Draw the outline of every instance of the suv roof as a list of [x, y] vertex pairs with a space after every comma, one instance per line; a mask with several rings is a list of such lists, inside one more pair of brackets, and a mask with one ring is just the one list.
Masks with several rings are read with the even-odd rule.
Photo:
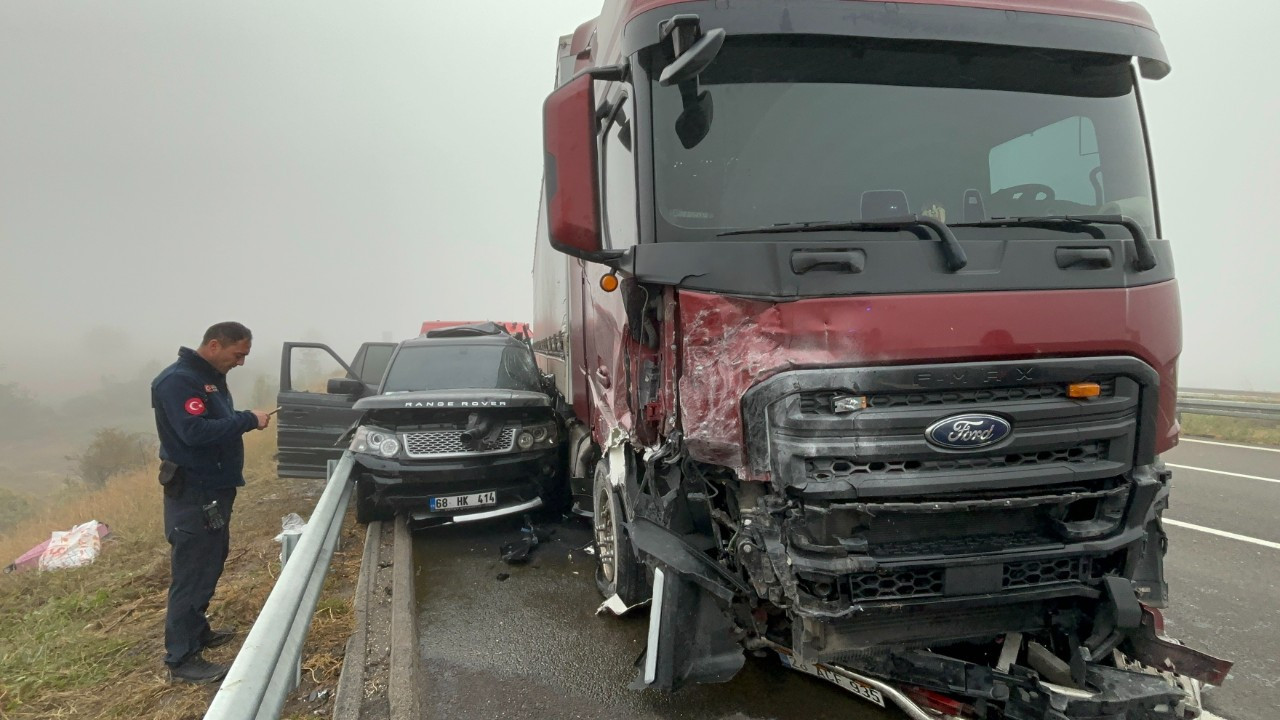
[[472, 333], [442, 334], [429, 334], [425, 336], [405, 340], [400, 343], [400, 348], [442, 345], [509, 345], [527, 347], [524, 342], [503, 332], [495, 334]]
[[425, 332], [421, 337], [431, 338], [450, 337], [464, 337], [508, 335], [507, 330], [493, 322], [482, 323], [435, 329]]

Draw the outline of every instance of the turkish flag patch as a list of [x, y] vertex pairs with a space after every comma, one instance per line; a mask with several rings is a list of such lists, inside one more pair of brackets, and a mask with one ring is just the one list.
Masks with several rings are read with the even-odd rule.
[[196, 416], [205, 414], [206, 408], [204, 401], [197, 397], [193, 397], [184, 402], [184, 408], [188, 414]]

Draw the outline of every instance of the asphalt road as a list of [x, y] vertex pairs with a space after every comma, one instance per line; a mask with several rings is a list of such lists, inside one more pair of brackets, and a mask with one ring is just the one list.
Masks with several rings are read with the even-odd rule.
[[601, 600], [593, 581], [595, 558], [582, 550], [590, 541], [589, 527], [581, 520], [546, 527], [555, 534], [535, 549], [527, 565], [507, 565], [500, 560], [500, 546], [520, 536], [520, 522], [502, 522], [480, 527], [440, 529], [416, 533], [418, 616], [424, 677], [423, 716], [435, 720], [488, 718], [543, 720], [550, 718], [594, 720], [705, 719], [759, 720], [796, 717], [811, 720], [890, 720], [901, 716], [874, 707], [829, 684], [782, 668], [774, 657], [748, 659], [747, 667], [728, 684], [690, 688], [673, 697], [652, 691], [636, 692], [626, 688], [636, 674], [634, 664], [644, 649], [648, 615], [642, 608], [623, 618], [593, 613]]
[[[1280, 525], [1275, 521], [1280, 507], [1280, 451], [1235, 447], [1186, 439], [1178, 448], [1163, 457], [1174, 469], [1174, 488], [1166, 520], [1198, 526], [1194, 528], [1166, 522], [1169, 539], [1166, 573], [1171, 595], [1170, 606], [1165, 612], [1167, 634], [1235, 662], [1234, 670], [1222, 688], [1211, 689], [1205, 696], [1205, 708], [1228, 720], [1272, 720], [1280, 703]], [[1235, 534], [1241, 538], [1214, 535], [1210, 530]]]
[[[590, 541], [588, 526], [579, 521], [544, 526], [553, 535], [534, 550], [528, 565], [507, 565], [500, 560], [500, 546], [521, 536], [519, 520], [481, 526], [430, 530], [415, 535], [420, 642], [424, 673], [423, 716], [442, 720], [454, 718], [708, 719], [899, 720], [902, 714], [881, 710], [829, 684], [783, 669], [774, 657], [749, 658], [746, 669], [726, 685], [693, 687], [673, 697], [627, 689], [645, 642], [646, 612], [623, 618], [593, 613], [600, 600], [593, 583], [594, 557], [582, 550]], [[1227, 720], [1270, 720], [1280, 699], [1280, 526], [1273, 519], [1280, 504], [1280, 452], [1187, 441], [1164, 459], [1175, 466], [1173, 505], [1168, 513], [1170, 545], [1165, 567], [1173, 601], [1165, 613], [1169, 635], [1237, 662], [1227, 684], [1206, 694], [1206, 708]]]

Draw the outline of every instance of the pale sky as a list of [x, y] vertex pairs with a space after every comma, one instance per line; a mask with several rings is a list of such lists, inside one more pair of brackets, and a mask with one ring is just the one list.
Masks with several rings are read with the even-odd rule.
[[[0, 382], [18, 382], [42, 394], [93, 385], [101, 374], [127, 375], [143, 361], [167, 362], [179, 344], [192, 344], [211, 322], [236, 318], [253, 327], [258, 339], [248, 370], [275, 372], [281, 339], [322, 339], [349, 355], [360, 341], [412, 336], [423, 319], [530, 319], [531, 261], [541, 169], [541, 102], [552, 86], [557, 38], [600, 11], [600, 0], [337, 3], [331, 2], [101, 3], [0, 0], [0, 350]], [[1175, 68], [1167, 79], [1144, 85], [1165, 233], [1175, 244], [1184, 316], [1183, 385], [1280, 390], [1280, 373], [1270, 355], [1280, 349], [1274, 316], [1280, 293], [1272, 279], [1280, 249], [1259, 220], [1276, 205], [1280, 102], [1271, 73], [1271, 31], [1280, 24], [1280, 6], [1259, 0], [1224, 0], [1209, 7], [1184, 0], [1148, 0]]]

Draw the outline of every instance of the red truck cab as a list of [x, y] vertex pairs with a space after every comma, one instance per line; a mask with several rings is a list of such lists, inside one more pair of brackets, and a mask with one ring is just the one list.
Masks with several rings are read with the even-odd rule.
[[[1016, 718], [1191, 717], [1199, 710], [1195, 681], [1222, 683], [1228, 664], [1161, 638], [1157, 631], [1167, 596], [1161, 511], [1167, 506], [1171, 476], [1158, 457], [1177, 443], [1176, 373], [1181, 333], [1172, 251], [1161, 227], [1139, 86], [1170, 71], [1159, 37], [1141, 6], [1110, 0], [789, 0], [767, 4], [612, 0], [595, 19], [560, 40], [556, 88], [545, 103], [545, 182], [535, 257], [534, 351], [572, 410], [570, 469], [581, 508], [594, 514], [600, 591], [628, 606], [651, 596], [649, 645], [637, 685], [662, 689], [730, 679], [743, 664], [743, 649], [775, 649], [793, 668], [837, 676], [908, 707], [905, 685], [956, 704], [954, 716], [985, 717], [988, 708]], [[1173, 662], [1176, 680], [1140, 670]]]

